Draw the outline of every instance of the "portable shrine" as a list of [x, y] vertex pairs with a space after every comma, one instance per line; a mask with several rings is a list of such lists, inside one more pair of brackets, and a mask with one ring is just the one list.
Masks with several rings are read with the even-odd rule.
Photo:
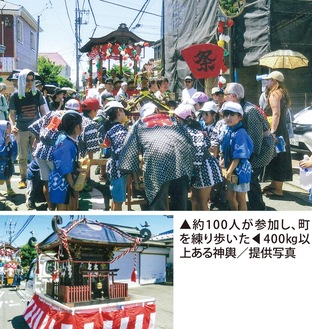
[[[47, 282], [47, 295], [61, 303], [74, 306], [79, 305], [97, 303], [109, 303], [113, 301], [124, 301], [128, 300], [128, 283], [115, 282], [115, 278], [119, 269], [114, 267], [114, 262], [130, 252], [135, 251], [137, 247], [142, 241], [146, 241], [150, 236], [150, 232], [147, 228], [140, 230], [134, 228], [131, 234], [125, 232], [121, 230], [116, 226], [98, 222], [84, 218], [72, 221], [66, 227], [62, 228], [57, 226], [63, 222], [61, 216], [54, 216], [52, 220], [53, 233], [38, 245], [38, 252], [54, 252], [56, 259], [54, 273], [52, 277], [52, 282]], [[122, 248], [123, 252], [114, 258], [114, 252]], [[136, 269], [134, 260], [134, 267], [132, 275], [134, 275]]]

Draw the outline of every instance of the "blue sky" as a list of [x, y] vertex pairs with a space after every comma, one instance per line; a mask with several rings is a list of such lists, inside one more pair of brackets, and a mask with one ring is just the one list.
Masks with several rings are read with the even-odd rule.
[[[91, 220], [97, 220], [104, 223], [115, 224], [134, 227], [141, 227], [140, 224], [144, 224], [146, 220], [150, 226], [149, 228], [153, 235], [173, 229], [173, 219], [164, 215], [142, 214], [137, 214], [133, 215], [125, 213], [123, 215], [105, 214], [97, 214], [93, 213], [85, 214], [76, 212], [73, 219], [77, 219], [78, 215], [83, 216]], [[52, 213], [40, 215], [35, 214], [33, 218], [25, 228], [21, 234], [12, 244], [15, 247], [21, 246], [28, 242], [29, 238], [33, 235], [29, 232], [34, 232], [33, 234], [36, 238], [38, 242], [40, 242], [45, 239], [48, 235], [52, 233], [51, 220], [54, 215], [59, 215], [59, 213]], [[9, 238], [8, 232], [11, 222], [11, 227], [14, 228], [14, 232], [13, 236], [19, 232], [30, 217], [30, 214], [24, 215], [4, 215], [0, 214], [0, 243], [3, 241], [8, 242]], [[64, 226], [69, 222], [70, 218], [67, 214], [60, 214], [63, 220], [62, 228]]]
[[[121, 0], [117, 1], [91, 0], [78, 0], [80, 10], [89, 10], [88, 16], [86, 12], [82, 17], [82, 24], [80, 29], [81, 41], [82, 46], [88, 42], [90, 37], [101, 37], [117, 29], [121, 23], [126, 23], [128, 28], [138, 26], [131, 31], [146, 40], [153, 41], [160, 39], [161, 13], [161, 0]], [[39, 52], [58, 52], [66, 61], [71, 66], [72, 72], [72, 77], [75, 77], [76, 66], [75, 51], [75, 8], [76, 0], [42, 0], [38, 1], [30, 0], [9, 0], [9, 2], [19, 5], [23, 5], [26, 10], [33, 16], [36, 22], [40, 16], [40, 26], [44, 31], [40, 33], [39, 40]], [[128, 7], [140, 10], [147, 1], [149, 3], [145, 11], [153, 14], [145, 14], [141, 16], [137, 11], [123, 7]], [[87, 57], [83, 55], [80, 69], [85, 70], [87, 66]], [[146, 62], [153, 53], [153, 52], [149, 50], [147, 55]], [[93, 6], [90, 11], [89, 3]]]

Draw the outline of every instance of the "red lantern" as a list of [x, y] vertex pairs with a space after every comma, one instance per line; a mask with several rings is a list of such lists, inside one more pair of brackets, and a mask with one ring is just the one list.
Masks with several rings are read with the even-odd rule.
[[224, 28], [223, 27], [225, 26], [225, 22], [221, 21], [218, 22], [218, 27]]
[[133, 47], [131, 47], [127, 46], [125, 50], [126, 54], [127, 54], [131, 56], [132, 55]]
[[115, 55], [119, 55], [120, 53], [119, 49], [117, 49], [121, 46], [118, 44], [116, 44], [112, 46], [112, 51]]
[[218, 34], [222, 34], [224, 31], [223, 27], [219, 27], [217, 28]]
[[99, 54], [100, 58], [105, 60], [107, 55], [106, 53], [108, 48], [107, 44], [105, 44], [101, 46], [99, 52]]
[[228, 19], [227, 24], [228, 27], [232, 27], [234, 25], [234, 21], [232, 19]]

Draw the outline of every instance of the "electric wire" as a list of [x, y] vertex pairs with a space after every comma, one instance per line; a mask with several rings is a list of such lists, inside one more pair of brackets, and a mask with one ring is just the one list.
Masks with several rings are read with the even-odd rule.
[[95, 33], [98, 26], [96, 20], [93, 10], [92, 6], [90, 2], [90, 0], [88, 0], [90, 10], [93, 17], [94, 22], [95, 26], [95, 27], [94, 29], [91, 37], [93, 37]]
[[143, 11], [144, 14], [144, 8], [146, 8], [150, 0], [146, 0], [142, 7], [132, 22], [129, 27], [129, 31], [130, 30], [132, 26], [142, 11]]
[[34, 215], [30, 216], [29, 216], [23, 225], [20, 229], [16, 234], [12, 235], [12, 239], [11, 243], [13, 243], [22, 233], [30, 223], [34, 217]]
[[68, 7], [67, 4], [67, 0], [64, 1], [67, 17], [69, 22], [69, 24], [71, 29], [73, 34], [74, 34], [74, 32], [71, 20], [69, 13]]
[[[135, 11], [140, 11], [140, 10], [130, 7], [114, 3], [115, 2], [112, 2], [104, 0], [99, 0], [102, 2], [108, 3], [116, 6], [124, 8]], [[159, 17], [161, 17], [161, 15], [145, 11], [147, 12], [144, 13], [151, 15]]]

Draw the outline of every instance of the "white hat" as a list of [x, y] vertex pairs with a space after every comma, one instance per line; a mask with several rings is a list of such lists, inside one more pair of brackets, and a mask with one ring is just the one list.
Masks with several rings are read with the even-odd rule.
[[217, 87], [213, 87], [211, 93], [211, 95], [218, 93], [223, 93], [224, 95], [224, 90]]
[[80, 109], [80, 104], [78, 100], [74, 99], [72, 99], [68, 100], [65, 104], [65, 108], [71, 110], [79, 111]]
[[121, 85], [121, 87], [129, 85], [126, 83], [128, 82], [122, 82]]
[[104, 84], [100, 84], [98, 87], [98, 89], [105, 89], [105, 85]]
[[216, 103], [212, 101], [207, 101], [209, 102], [205, 102], [203, 106], [199, 111], [203, 111], [207, 112], [212, 111], [216, 113], [218, 113], [218, 109]]
[[277, 71], [273, 71], [266, 77], [262, 78], [262, 80], [267, 80], [272, 79], [276, 80], [280, 82], [283, 82], [284, 80], [284, 76], [281, 72]]
[[186, 80], [193, 80], [191, 76], [187, 76], [183, 79]]
[[140, 108], [140, 117], [143, 118], [154, 113], [157, 108], [157, 107], [154, 103], [150, 102], [146, 103]]
[[243, 116], [244, 113], [242, 108], [240, 104], [235, 102], [230, 101], [223, 103], [222, 109], [221, 109], [224, 114], [224, 111], [228, 111], [241, 114]]
[[123, 107], [122, 103], [115, 101], [110, 101], [104, 108], [104, 112], [106, 112], [113, 108], [120, 108], [124, 109], [124, 105]]
[[174, 114], [178, 116], [180, 118], [185, 120], [187, 118], [191, 116], [193, 111], [195, 110], [193, 105], [187, 104], [181, 104], [174, 110]]

